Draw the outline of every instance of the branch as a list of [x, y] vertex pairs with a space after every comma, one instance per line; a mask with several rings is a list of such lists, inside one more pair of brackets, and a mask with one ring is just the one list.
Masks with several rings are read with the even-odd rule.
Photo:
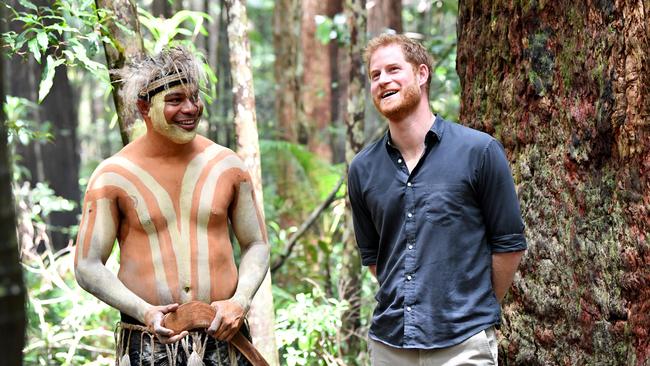
[[334, 188], [329, 194], [327, 198], [315, 209], [311, 213], [307, 219], [293, 235], [289, 238], [286, 251], [280, 257], [271, 267], [271, 272], [274, 273], [280, 268], [291, 254], [292, 251], [299, 238], [307, 231], [320, 215], [335, 199], [336, 195], [343, 183], [346, 175], [343, 174]]

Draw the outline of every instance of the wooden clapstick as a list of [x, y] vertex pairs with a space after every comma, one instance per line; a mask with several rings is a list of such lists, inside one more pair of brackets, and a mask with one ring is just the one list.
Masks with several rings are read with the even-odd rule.
[[[192, 301], [179, 306], [175, 312], [168, 313], [163, 317], [162, 326], [172, 330], [177, 334], [185, 330], [201, 329], [205, 329], [209, 327], [216, 314], [216, 310], [208, 304], [197, 301]], [[235, 347], [255, 366], [269, 366], [265, 359], [247, 338], [239, 331], [238, 331], [229, 342]]]

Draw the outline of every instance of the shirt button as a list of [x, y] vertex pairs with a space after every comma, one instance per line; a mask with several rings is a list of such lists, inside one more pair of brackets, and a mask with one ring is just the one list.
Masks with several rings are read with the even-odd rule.
[[411, 187], [412, 185], [411, 181], [410, 183], [409, 181], [407, 184], [408, 187]]
[[410, 275], [409, 276], [408, 274], [407, 279], [409, 282], [412, 278], [412, 276]]
[[408, 249], [410, 250], [413, 249], [413, 245], [408, 245]]
[[409, 212], [407, 215], [410, 219], [413, 215], [412, 214], [412, 213]]
[[409, 313], [411, 311], [411, 307], [409, 306], [407, 306], [406, 309]]
[[397, 160], [398, 163], [402, 163], [402, 159], [401, 158]]

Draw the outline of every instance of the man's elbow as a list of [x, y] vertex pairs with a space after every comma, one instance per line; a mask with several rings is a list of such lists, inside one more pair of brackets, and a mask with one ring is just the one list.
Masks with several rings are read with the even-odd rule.
[[87, 260], [80, 260], [76, 264], [74, 268], [74, 272], [76, 280], [80, 287], [89, 292], [91, 292], [91, 285], [93, 281], [91, 280], [92, 274], [97, 270], [93, 270], [93, 265]]

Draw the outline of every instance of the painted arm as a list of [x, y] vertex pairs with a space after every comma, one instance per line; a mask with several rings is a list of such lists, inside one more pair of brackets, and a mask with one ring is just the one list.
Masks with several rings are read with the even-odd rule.
[[513, 281], [516, 270], [523, 255], [524, 251], [514, 251], [516, 252], [494, 253], [492, 255], [492, 285], [498, 302], [501, 303]]
[[118, 223], [117, 206], [115, 199], [102, 197], [98, 198], [90, 197], [87, 193], [77, 241], [75, 264], [75, 274], [77, 281], [81, 287], [115, 309], [127, 314], [147, 325], [153, 330], [161, 342], [166, 343], [174, 342], [185, 336], [187, 332], [176, 335], [172, 331], [161, 326], [162, 316], [166, 313], [175, 310], [178, 305], [154, 306], [146, 302], [126, 287], [105, 265], [115, 243]]
[[231, 217], [233, 229], [241, 248], [241, 258], [239, 268], [238, 284], [234, 296], [227, 300], [212, 302], [218, 313], [208, 329], [208, 333], [221, 340], [230, 340], [237, 332], [243, 323], [244, 318], [250, 307], [252, 300], [268, 271], [270, 247], [266, 240], [265, 229], [261, 213], [256, 206], [252, 184], [248, 181], [240, 183], [236, 206], [233, 210]]

